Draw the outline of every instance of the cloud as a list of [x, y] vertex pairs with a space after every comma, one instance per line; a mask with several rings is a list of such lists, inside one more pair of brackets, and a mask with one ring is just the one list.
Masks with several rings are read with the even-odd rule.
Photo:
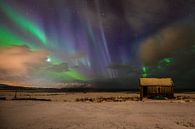
[[51, 65], [47, 67], [48, 72], [49, 71], [60, 72], [68, 71], [69, 69], [68, 64], [66, 63], [60, 63], [62, 64]]
[[128, 69], [132, 66], [129, 65], [117, 64], [111, 64], [107, 66], [108, 68], [113, 69]]
[[41, 64], [42, 63], [44, 63], [48, 53], [46, 50], [31, 51], [28, 47], [24, 46], [11, 46], [13, 47], [0, 48], [0, 77], [5, 79], [14, 78], [25, 78], [29, 73], [31, 68]]
[[148, 64], [152, 64], [156, 63], [162, 58], [169, 57], [173, 57], [177, 56], [177, 53], [181, 50], [189, 48], [193, 46], [195, 39], [195, 26], [191, 25], [174, 25], [161, 30], [160, 32], [148, 38], [141, 43], [139, 50], [140, 60], [141, 58], [142, 63]]
[[124, 0], [124, 5], [126, 18], [129, 24], [132, 28], [133, 30], [138, 31], [142, 30], [146, 26], [149, 24], [156, 24], [160, 23], [164, 19], [166, 15], [165, 15], [168, 11], [168, 2], [164, 0], [157, 0], [159, 1], [153, 0], [126, 0], [125, 2]]
[[104, 26], [105, 30], [110, 30], [114, 27], [112, 26], [116, 26], [118, 22], [121, 18], [121, 14], [120, 17], [117, 13], [118, 10], [119, 12], [119, 8], [116, 8], [112, 7], [112, 5], [117, 3], [119, 5], [123, 2], [111, 1], [103, 1], [105, 2], [99, 1], [87, 1], [86, 6], [84, 6], [81, 8], [81, 12], [82, 18], [84, 17], [88, 25], [94, 29], [99, 28], [100, 25], [102, 24]]

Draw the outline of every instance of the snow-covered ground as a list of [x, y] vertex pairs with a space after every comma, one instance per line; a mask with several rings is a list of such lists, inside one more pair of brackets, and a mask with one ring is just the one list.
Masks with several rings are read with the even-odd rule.
[[[23, 101], [25, 100], [15, 101], [11, 100], [5, 101], [0, 100], [0, 129], [187, 129], [187, 128], [191, 129], [195, 128], [195, 101], [171, 100], [152, 100], [136, 101], [114, 102], [104, 102], [100, 103], [86, 102], [78, 102], [72, 101], [68, 102], [60, 101], [51, 101], [47, 102], [43, 101]], [[102, 93], [86, 93], [82, 95], [89, 96], [94, 96], [117, 95], [114, 93]], [[80, 97], [82, 94], [72, 94], [68, 95], [66, 94], [64, 98], [68, 98], [69, 96]], [[60, 95], [56, 94], [51, 96], [54, 98], [59, 98], [63, 96], [62, 94]], [[189, 94], [189, 96], [194, 96], [194, 94]], [[121, 94], [120, 96], [127, 95]]]

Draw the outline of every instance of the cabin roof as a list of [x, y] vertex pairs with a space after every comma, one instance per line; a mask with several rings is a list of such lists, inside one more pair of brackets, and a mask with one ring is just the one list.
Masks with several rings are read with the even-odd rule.
[[171, 78], [140, 78], [140, 86], [173, 86], [173, 82]]

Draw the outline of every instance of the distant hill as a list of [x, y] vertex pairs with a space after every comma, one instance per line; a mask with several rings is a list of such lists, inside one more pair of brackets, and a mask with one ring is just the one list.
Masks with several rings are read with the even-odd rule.
[[[130, 92], [139, 91], [138, 87], [137, 89], [132, 88], [134, 89], [128, 88], [130, 89], [124, 88], [119, 89], [121, 88], [119, 88], [107, 87], [104, 85], [102, 86], [100, 87], [79, 87], [73, 88], [75, 87], [71, 88], [44, 88], [30, 87], [14, 86], [4, 84], [0, 84], [0, 90], [16, 91], [23, 92], [127, 92], [125, 91]], [[173, 90], [176, 92], [194, 92], [195, 90], [195, 89], [176, 88]], [[105, 86], [104, 88], [103, 86], [104, 86]]]
[[41, 88], [29, 87], [13, 86], [8, 85], [4, 84], [0, 84], [0, 90], [8, 90], [13, 91], [28, 92], [115, 92], [130, 91], [134, 91], [136, 90], [120, 89], [114, 89], [112, 88], [113, 89], [97, 88], [88, 88], [84, 87], [83, 89], [83, 87], [71, 88]]

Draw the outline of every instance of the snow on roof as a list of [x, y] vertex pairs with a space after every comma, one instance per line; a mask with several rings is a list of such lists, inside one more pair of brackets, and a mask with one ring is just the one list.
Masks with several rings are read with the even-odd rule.
[[140, 86], [173, 86], [173, 82], [171, 78], [140, 78]]

